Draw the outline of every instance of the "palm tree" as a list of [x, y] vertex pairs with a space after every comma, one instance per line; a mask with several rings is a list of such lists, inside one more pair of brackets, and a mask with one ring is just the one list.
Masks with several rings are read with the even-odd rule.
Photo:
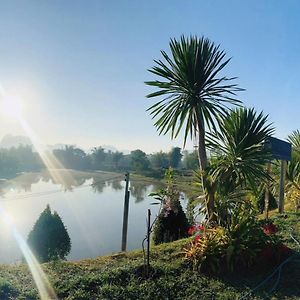
[[229, 105], [239, 105], [241, 102], [235, 98], [237, 92], [243, 90], [232, 82], [236, 77], [229, 78], [220, 73], [229, 62], [231, 58], [225, 59], [226, 53], [208, 39], [203, 37], [199, 38], [195, 36], [186, 37], [182, 35], [181, 40], [171, 39], [170, 43], [171, 57], [164, 51], [160, 51], [165, 61], [159, 60], [154, 60], [155, 66], [148, 71], [160, 77], [160, 80], [150, 81], [144, 82], [148, 85], [158, 88], [158, 90], [146, 96], [150, 98], [162, 96], [162, 100], [153, 105], [148, 109], [153, 118], [157, 118], [155, 125], [161, 135], [171, 131], [171, 138], [176, 138], [183, 127], [185, 127], [184, 134], [184, 146], [188, 137], [198, 137], [198, 154], [200, 167], [204, 171], [208, 164], [205, 142], [206, 127], [211, 128], [215, 128], [221, 116], [225, 114]]
[[[186, 37], [182, 36], [179, 40], [171, 39], [170, 43], [171, 57], [165, 51], [161, 51], [164, 60], [154, 60], [155, 64], [149, 71], [160, 78], [159, 80], [145, 82], [147, 85], [156, 87], [158, 90], [147, 95], [148, 98], [161, 97], [163, 98], [149, 108], [152, 118], [156, 118], [155, 124], [160, 134], [165, 134], [171, 131], [171, 137], [176, 138], [184, 126], [184, 147], [188, 137], [198, 137], [198, 155], [200, 167], [202, 171], [202, 185], [205, 189], [206, 183], [205, 170], [208, 164], [205, 141], [206, 128], [215, 130], [222, 116], [226, 114], [229, 105], [238, 105], [242, 102], [236, 99], [236, 92], [243, 90], [233, 83], [235, 77], [229, 78], [222, 74], [224, 68], [229, 63], [230, 59], [225, 59], [226, 54], [216, 45], [208, 39], [203, 37], [199, 38], [195, 36]], [[210, 208], [210, 214], [213, 215], [213, 206], [210, 199], [206, 199]]]
[[[207, 171], [209, 181], [208, 198], [210, 198], [212, 207], [214, 206], [215, 196], [218, 188], [223, 194], [228, 195], [236, 191], [240, 188], [244, 189], [250, 186], [256, 185], [271, 179], [265, 167], [266, 163], [270, 162], [271, 158], [271, 153], [265, 146], [265, 139], [273, 134], [274, 129], [268, 122], [268, 116], [264, 116], [262, 112], [257, 114], [253, 108], [249, 109], [245, 108], [239, 108], [234, 110], [224, 118], [220, 124], [219, 129], [209, 134], [207, 144], [208, 148], [217, 153]], [[213, 208], [208, 207], [208, 211]]]

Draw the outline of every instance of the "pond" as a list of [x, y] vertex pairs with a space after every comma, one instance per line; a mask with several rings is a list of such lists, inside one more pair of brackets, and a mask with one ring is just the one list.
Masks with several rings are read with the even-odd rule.
[[[11, 217], [13, 225], [25, 240], [42, 211], [46, 208], [47, 204], [61, 216], [70, 236], [72, 245], [68, 260], [78, 260], [84, 258], [92, 258], [97, 256], [119, 252], [121, 248], [121, 237], [123, 217], [124, 195], [125, 187], [124, 174], [105, 172], [90, 173], [67, 170], [51, 170], [38, 173], [30, 173], [22, 174], [13, 179], [0, 181], [0, 208]], [[147, 208], [151, 209], [153, 220], [158, 213], [159, 205], [151, 205], [155, 200], [148, 194], [161, 187], [161, 183], [149, 180], [149, 181], [142, 180], [134, 176], [130, 181], [130, 197], [127, 246], [127, 250], [139, 249], [146, 232], [146, 222]], [[5, 222], [0, 221], [0, 263], [15, 263], [22, 260], [22, 255], [12, 233], [11, 226]], [[183, 196], [181, 201], [184, 208], [186, 208], [188, 200]]]

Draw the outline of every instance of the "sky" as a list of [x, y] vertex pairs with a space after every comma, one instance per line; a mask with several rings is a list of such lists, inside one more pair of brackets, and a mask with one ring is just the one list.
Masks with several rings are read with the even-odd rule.
[[[237, 83], [247, 90], [237, 95], [247, 107], [255, 107], [258, 111], [263, 110], [274, 124], [277, 138], [285, 138], [293, 130], [300, 128], [299, 115], [300, 109], [299, 94], [300, 62], [299, 58], [300, 48], [300, 1], [256, 0], [198, 1], [184, 0], [144, 0], [47, 0], [0, 0], [0, 83], [6, 94], [20, 99], [24, 118], [38, 137], [46, 144], [67, 143], [87, 149], [94, 146], [113, 145], [121, 150], [142, 149], [148, 153], [183, 145], [182, 136], [172, 142], [170, 135], [159, 136], [146, 109], [156, 101], [144, 97], [153, 90], [143, 83], [156, 78], [146, 70], [153, 66], [153, 59], [161, 59], [160, 50], [168, 51], [170, 38], [178, 38], [183, 34], [205, 36], [221, 46], [232, 59], [225, 72], [229, 76], [238, 76]], [[0, 138], [6, 134], [23, 135], [24, 131], [18, 122], [12, 118], [0, 116]], [[187, 148], [192, 150], [193, 142], [189, 142]]]

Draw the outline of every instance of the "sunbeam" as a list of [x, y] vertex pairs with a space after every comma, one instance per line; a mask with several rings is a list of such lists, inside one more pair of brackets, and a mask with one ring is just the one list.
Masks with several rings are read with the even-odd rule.
[[5, 225], [10, 227], [15, 239], [17, 242], [27, 263], [36, 285], [40, 296], [41, 300], [58, 299], [55, 292], [50, 283], [46, 275], [42, 269], [39, 263], [33, 254], [26, 242], [20, 234], [14, 225], [13, 219], [10, 215], [6, 213], [2, 207], [0, 207], [0, 216]]

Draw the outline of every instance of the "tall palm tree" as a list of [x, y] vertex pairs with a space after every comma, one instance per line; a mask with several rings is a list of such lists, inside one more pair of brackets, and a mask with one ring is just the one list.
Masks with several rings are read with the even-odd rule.
[[199, 38], [195, 36], [186, 37], [182, 36], [179, 40], [171, 39], [170, 44], [171, 55], [169, 56], [165, 51], [161, 51], [164, 60], [154, 60], [155, 64], [149, 71], [159, 77], [159, 80], [144, 82], [148, 85], [158, 88], [158, 90], [146, 96], [150, 98], [162, 96], [162, 99], [148, 109], [153, 118], [157, 118], [155, 125], [161, 135], [171, 131], [171, 138], [176, 138], [184, 126], [184, 146], [188, 137], [198, 137], [198, 151], [199, 163], [202, 170], [205, 170], [208, 164], [205, 142], [205, 138], [206, 128], [215, 128], [221, 116], [225, 114], [229, 105], [236, 105], [242, 103], [236, 98], [236, 92], [243, 90], [232, 82], [235, 78], [227, 78], [222, 72], [225, 66], [229, 63], [230, 59], [225, 59], [226, 54], [216, 45], [208, 39], [203, 37]]
[[[239, 105], [241, 102], [236, 97], [236, 92], [243, 90], [233, 83], [235, 77], [229, 78], [222, 74], [224, 68], [229, 63], [230, 59], [225, 59], [226, 54], [216, 45], [207, 38], [192, 36], [188, 37], [182, 36], [179, 40], [171, 39], [170, 43], [171, 57], [165, 51], [161, 51], [164, 60], [154, 60], [155, 64], [149, 71], [160, 78], [159, 80], [144, 82], [148, 85], [158, 88], [158, 90], [147, 95], [148, 98], [161, 97], [163, 98], [148, 109], [153, 117], [157, 119], [155, 124], [160, 134], [165, 134], [171, 131], [171, 137], [176, 138], [184, 126], [184, 147], [188, 136], [198, 138], [198, 152], [199, 164], [202, 171], [202, 186], [206, 189], [208, 188], [204, 171], [208, 165], [205, 141], [206, 129], [215, 129], [221, 117], [225, 115], [229, 105]], [[214, 211], [213, 204], [213, 199], [206, 198], [211, 217]]]

